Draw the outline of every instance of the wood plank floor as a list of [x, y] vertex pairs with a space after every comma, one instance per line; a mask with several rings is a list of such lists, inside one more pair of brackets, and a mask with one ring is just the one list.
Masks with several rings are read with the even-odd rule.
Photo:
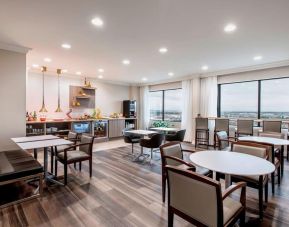
[[[70, 167], [69, 181], [68, 186], [64, 187], [58, 186], [49, 187], [45, 189], [43, 198], [30, 201], [0, 210], [0, 226], [9, 226], [114, 226], [118, 227], [125, 226], [167, 226], [167, 210], [166, 205], [161, 202], [161, 188], [160, 161], [153, 161], [151, 165], [143, 165], [132, 162], [128, 157], [123, 157], [130, 152], [130, 146], [126, 146], [108, 150], [98, 151], [94, 153], [93, 164], [93, 177], [89, 180], [88, 173], [88, 163], [83, 162], [82, 173]], [[289, 164], [285, 160], [285, 171], [281, 187], [276, 187], [275, 197], [270, 194], [269, 201], [264, 216], [264, 220], [260, 223], [258, 220], [258, 203], [257, 191], [253, 189], [248, 189], [247, 194], [247, 226], [289, 226]], [[178, 217], [175, 217], [175, 226], [192, 226]], [[62, 167], [60, 163], [59, 168], [61, 175]], [[155, 160], [159, 157], [156, 153]]]

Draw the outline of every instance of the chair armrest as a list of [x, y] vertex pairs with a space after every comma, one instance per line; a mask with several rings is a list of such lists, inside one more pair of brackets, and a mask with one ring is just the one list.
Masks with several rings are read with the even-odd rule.
[[91, 143], [82, 143], [74, 145], [67, 147], [69, 148], [64, 149], [64, 152], [71, 150], [73, 148], [75, 148], [86, 145], [91, 145]]
[[245, 206], [246, 202], [246, 185], [248, 185], [244, 182], [238, 182], [237, 184], [233, 185], [232, 185], [225, 190], [222, 194], [222, 198], [223, 200], [230, 195], [235, 191], [241, 188], [242, 188], [240, 197], [240, 201], [243, 206]]
[[196, 169], [195, 168], [195, 166], [194, 165], [179, 158], [171, 156], [164, 156], [165, 159], [169, 159], [179, 162], [181, 164], [187, 165], [188, 167]]
[[182, 153], [183, 152], [195, 153], [195, 151], [186, 149], [182, 149]]

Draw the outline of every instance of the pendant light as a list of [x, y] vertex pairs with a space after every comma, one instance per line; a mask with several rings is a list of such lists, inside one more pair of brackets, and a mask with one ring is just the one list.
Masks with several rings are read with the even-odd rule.
[[62, 110], [60, 106], [60, 79], [61, 69], [57, 69], [58, 81], [58, 106], [56, 110], [54, 111], [57, 112], [62, 112]]
[[46, 66], [42, 66], [41, 70], [42, 72], [42, 87], [43, 91], [42, 98], [42, 108], [38, 111], [41, 112], [48, 112], [45, 106], [45, 94], [44, 96], [45, 92], [44, 87], [45, 83], [44, 78], [45, 80], [44, 75], [44, 74], [47, 70], [47, 67]]

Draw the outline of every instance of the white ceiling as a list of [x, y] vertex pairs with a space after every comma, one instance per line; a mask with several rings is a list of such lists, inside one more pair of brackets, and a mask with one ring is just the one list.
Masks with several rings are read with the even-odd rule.
[[[175, 77], [181, 77], [202, 72], [201, 67], [205, 64], [209, 66], [208, 72], [236, 68], [285, 60], [289, 60], [289, 0], [283, 0], [60, 0], [56, 1], [24, 0], [0, 0], [0, 42], [24, 46], [32, 48], [28, 55], [27, 66], [32, 64], [47, 65], [49, 69], [64, 68], [73, 74], [77, 71], [83, 72], [88, 77], [98, 77], [97, 69], [102, 67], [105, 71], [103, 75], [105, 80], [111, 80], [120, 82], [139, 83], [145, 76], [151, 82], [168, 79], [168, 72], [174, 72]], [[234, 34], [224, 34], [223, 29], [228, 22], [234, 22], [238, 28]], [[90, 22], [96, 15], [104, 20], [104, 27], [100, 29], [93, 26]], [[161, 55], [157, 50], [164, 45], [168, 48], [167, 54]], [[61, 46], [65, 41], [73, 46], [70, 50], [64, 50]], [[264, 57], [260, 62], [254, 62], [252, 58], [259, 54]], [[121, 61], [127, 57], [132, 63], [128, 66], [124, 66]], [[42, 60], [46, 57], [51, 57], [52, 63], [46, 63]]]

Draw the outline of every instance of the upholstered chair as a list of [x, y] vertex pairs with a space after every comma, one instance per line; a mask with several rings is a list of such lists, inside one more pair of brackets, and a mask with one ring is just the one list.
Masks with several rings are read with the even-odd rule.
[[136, 144], [140, 142], [141, 136], [132, 134], [128, 132], [132, 130], [131, 128], [126, 128], [122, 131], [124, 142], [127, 143], [131, 144], [132, 148], [131, 149], [131, 156], [135, 155], [134, 154], [134, 144]]
[[[167, 166], [165, 168], [167, 172], [168, 180], [168, 227], [173, 227], [174, 215], [175, 214], [179, 216], [196, 226], [208, 226], [212, 227], [233, 226], [240, 218], [240, 225], [244, 227], [245, 221], [246, 197], [246, 183], [241, 182], [231, 186], [222, 193], [221, 190], [221, 183], [205, 176], [187, 170], [183, 170], [177, 167]], [[241, 190], [240, 197], [236, 199], [231, 198], [230, 195], [237, 190]]]
[[225, 118], [216, 118], [215, 121], [214, 139], [214, 147], [215, 149], [218, 145], [217, 134], [217, 132], [225, 131], [229, 136], [229, 119]]
[[168, 141], [176, 141], [183, 142], [184, 140], [185, 135], [186, 131], [186, 129], [183, 129], [171, 134], [167, 134], [165, 137], [165, 140]]
[[216, 138], [218, 145], [218, 149], [221, 150], [230, 150], [230, 143], [237, 141], [235, 137], [229, 137], [226, 131], [218, 131], [220, 132], [216, 132], [216, 136], [217, 140]]
[[[86, 135], [82, 135], [80, 141], [80, 143], [69, 147], [64, 149], [63, 152], [58, 152], [56, 148], [55, 163], [55, 176], [57, 176], [57, 165], [58, 161], [62, 163], [64, 166], [64, 183], [66, 186], [67, 182], [67, 173], [68, 165], [74, 163], [80, 163], [83, 161], [89, 161], [89, 172], [90, 178], [92, 175], [92, 153], [94, 138], [94, 136]], [[81, 164], [80, 166], [80, 172], [81, 170]]]
[[235, 133], [236, 138], [237, 137], [242, 136], [253, 136], [253, 128], [254, 122], [255, 121], [251, 120], [238, 119], [237, 122], [237, 129]]
[[164, 139], [164, 135], [162, 134], [157, 133], [155, 134], [150, 135], [150, 138], [146, 139], [140, 139], [140, 142], [139, 143], [142, 148], [144, 147], [152, 149], [151, 150], [151, 159], [153, 159], [153, 150], [157, 148], [159, 148], [162, 143]]
[[195, 120], [196, 122], [195, 140], [195, 147], [198, 147], [200, 145], [204, 145], [208, 147], [209, 143], [209, 133], [208, 122], [208, 118], [197, 117]]
[[274, 121], [264, 120], [263, 123], [263, 132], [270, 132], [277, 133], [281, 133], [282, 121]]
[[162, 165], [162, 196], [163, 202], [165, 202], [166, 188], [167, 177], [165, 169], [165, 166], [168, 165], [175, 166], [182, 169], [190, 169], [204, 175], [209, 176], [212, 174], [209, 170], [204, 168], [198, 167], [196, 167], [192, 164], [183, 160], [184, 154], [183, 156], [183, 152], [191, 152], [191, 151], [183, 149], [182, 150], [181, 143], [177, 141], [173, 141], [175, 142], [170, 142], [160, 146], [161, 157]]
[[[247, 182], [247, 186], [257, 189], [258, 189], [259, 201], [259, 214], [261, 220], [263, 217], [263, 194], [264, 196], [263, 189], [265, 192], [265, 202], [269, 201], [268, 200], [268, 175], [262, 175], [260, 176], [232, 176], [231, 180], [235, 182], [242, 181]], [[232, 143], [232, 152], [236, 152], [246, 154], [252, 155], [257, 157], [269, 160], [269, 154], [271, 149], [270, 145], [243, 141], [240, 141]]]

